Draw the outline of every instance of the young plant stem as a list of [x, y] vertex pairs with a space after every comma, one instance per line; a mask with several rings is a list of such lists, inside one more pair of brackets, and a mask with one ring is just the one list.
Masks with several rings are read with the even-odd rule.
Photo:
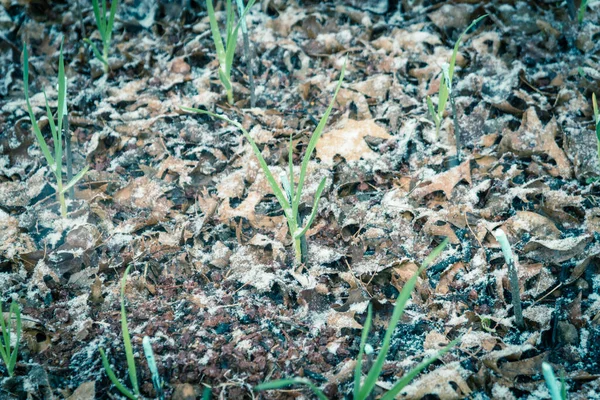
[[244, 16], [244, 9], [243, 0], [236, 0], [240, 17], [240, 22], [242, 30], [244, 50], [244, 55], [247, 66], [249, 83], [250, 87], [250, 98], [251, 108], [254, 108], [256, 104], [256, 99], [254, 82], [252, 62], [253, 58], [250, 48], [247, 25]]
[[522, 308], [520, 296], [520, 291], [517, 272], [513, 256], [508, 239], [503, 230], [497, 229], [494, 233], [494, 235], [500, 244], [508, 269], [509, 282], [512, 299], [513, 308], [515, 316], [515, 322], [518, 328], [522, 330], [525, 326], [522, 312]]
[[449, 91], [449, 97], [450, 101], [453, 120], [454, 126], [455, 139], [456, 151], [456, 162], [459, 166], [461, 162], [461, 145], [462, 147], [460, 128], [458, 121], [453, 93]]
[[[73, 178], [73, 170], [72, 163], [73, 157], [72, 152], [71, 135], [69, 129], [69, 124], [68, 115], [64, 114], [63, 118], [64, 136], [66, 148], [67, 180], [69, 183]], [[69, 195], [71, 199], [75, 199], [75, 193], [73, 185], [69, 190]]]
[[[283, 191], [272, 174], [260, 150], [251, 135], [241, 124], [226, 117], [204, 110], [186, 107], [180, 107], [185, 111], [209, 115], [227, 122], [238, 128], [248, 141], [261, 167], [274, 194], [282, 208], [286, 219], [293, 244], [296, 263], [302, 263], [303, 255], [302, 245], [303, 237], [312, 224], [317, 214], [320, 197], [325, 187], [326, 179], [322, 178], [316, 191], [311, 212], [306, 222], [302, 222], [299, 215], [299, 207], [306, 177], [308, 166], [313, 152], [326, 124], [333, 107], [344, 77], [346, 65], [344, 62], [333, 97], [326, 111], [319, 122], [308, 143], [301, 166], [297, 185], [294, 187], [294, 179], [291, 140], [289, 150], [288, 159], [289, 178], [283, 173], [280, 180]], [[210, 0], [206, 1], [210, 4]]]

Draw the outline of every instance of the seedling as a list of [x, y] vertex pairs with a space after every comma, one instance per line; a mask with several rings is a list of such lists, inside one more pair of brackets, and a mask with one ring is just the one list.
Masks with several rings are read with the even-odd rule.
[[114, 23], [115, 16], [119, 1], [117, 0], [112, 0], [108, 19], [106, 16], [107, 11], [106, 0], [101, 0], [101, 9], [98, 3], [99, 0], [92, 0], [93, 9], [96, 22], [101, 39], [102, 45], [102, 52], [101, 54], [96, 45], [88, 38], [85, 38], [84, 41], [89, 44], [92, 49], [94, 55], [99, 61], [103, 63], [104, 72], [107, 73], [109, 68], [108, 57], [112, 35], [112, 31]]
[[[250, 103], [252, 108], [254, 108], [256, 104], [256, 98], [255, 91], [254, 78], [252, 64], [252, 59], [249, 41], [247, 25], [244, 17], [240, 17], [240, 21], [242, 32], [244, 48], [244, 55], [247, 66], [248, 74], [248, 79], [250, 87]], [[238, 7], [238, 11], [241, 16], [245, 15], [244, 10], [243, 0], [235, 0]]]
[[544, 362], [542, 364], [542, 371], [548, 388], [550, 392], [551, 398], [553, 400], [567, 400], [566, 384], [563, 375], [561, 378], [561, 382], [560, 384], [555, 376], [551, 366], [548, 363]]
[[[366, 400], [370, 398], [383, 368], [394, 332], [403, 314], [407, 302], [410, 297], [419, 276], [443, 250], [447, 244], [447, 238], [428, 255], [418, 270], [406, 283], [402, 289], [394, 307], [393, 313], [386, 332], [378, 356], [363, 382], [362, 378], [362, 358], [369, 346], [366, 342], [372, 321], [372, 306], [369, 305], [367, 317], [363, 329], [354, 375], [354, 383], [353, 396], [354, 400]], [[379, 399], [383, 400], [393, 400], [400, 392], [406, 386], [423, 370], [451, 349], [459, 340], [454, 340], [432, 357], [422, 362], [403, 376], [391, 389]], [[291, 379], [283, 379], [264, 383], [255, 387], [255, 390], [261, 390], [280, 389], [292, 385], [307, 385], [320, 400], [328, 400], [324, 393], [307, 379], [299, 378]]]
[[[6, 366], [9, 376], [13, 376], [16, 363], [22, 330], [20, 308], [16, 302], [12, 302], [7, 320], [6, 321], [3, 315], [0, 319], [0, 322], [2, 334], [2, 343], [0, 343], [0, 354]], [[12, 353], [11, 350], [11, 332], [13, 329], [13, 318], [15, 322], [14, 331], [16, 338]]]
[[119, 381], [111, 367], [103, 349], [99, 349], [101, 354], [103, 366], [110, 380], [121, 393], [130, 399], [135, 400], [139, 398], [140, 394], [132, 346], [127, 323], [127, 319], [125, 307], [125, 289], [127, 277], [130, 267], [128, 266], [122, 279], [121, 286], [121, 322], [123, 338], [128, 368], [128, 372], [133, 392]]
[[442, 67], [442, 73], [439, 87], [437, 111], [434, 108], [432, 100], [429, 96], [426, 99], [429, 111], [436, 126], [436, 138], [439, 137], [439, 133], [445, 110], [447, 101], [451, 95], [453, 77], [458, 50], [463, 37], [470, 29], [487, 16], [487, 13], [472, 22], [462, 33], [455, 44], [449, 65], [445, 63]]
[[302, 263], [302, 239], [316, 217], [320, 198], [325, 186], [326, 178], [321, 180], [317, 189], [312, 210], [307, 222], [302, 226], [299, 217], [299, 207], [309, 162], [313, 152], [325, 126], [334, 104], [345, 74], [345, 62], [344, 64], [333, 97], [325, 113], [313, 133], [309, 142], [302, 162], [297, 185], [294, 189], [294, 170], [292, 154], [293, 150], [291, 136], [288, 154], [288, 161], [289, 177], [282, 173], [281, 178], [283, 190], [279, 187], [260, 151], [256, 144], [246, 129], [239, 123], [224, 116], [207, 111], [194, 108], [181, 107], [184, 111], [206, 114], [225, 121], [238, 128], [249, 142], [254, 153], [257, 158], [262, 169], [265, 174], [273, 192], [283, 209], [288, 225], [289, 231], [293, 241], [297, 263]]
[[88, 170], [88, 166], [85, 167], [64, 186], [62, 176], [62, 169], [63, 141], [62, 137], [63, 127], [63, 122], [67, 113], [66, 88], [66, 84], [62, 46], [61, 43], [59, 60], [58, 83], [58, 103], [57, 122], [55, 122], [44, 90], [44, 93], [47, 116], [52, 136], [54, 148], [54, 156], [52, 155], [48, 146], [42, 134], [34, 114], [30, 101], [28, 90], [28, 55], [26, 46], [23, 47], [23, 62], [24, 90], [28, 111], [31, 121], [33, 130], [38, 143], [50, 169], [56, 178], [57, 194], [60, 205], [61, 213], [63, 217], [67, 217], [67, 211], [65, 199], [65, 193], [77, 183], [85, 174]]
[[143, 341], [143, 347], [144, 351], [152, 377], [152, 381], [154, 386], [159, 400], [164, 400], [165, 398], [163, 387], [163, 382], [159, 374], [151, 344], [148, 336], [144, 336]]
[[509, 241], [503, 230], [498, 229], [494, 231], [494, 235], [500, 244], [508, 269], [509, 280], [516, 325], [520, 329], [524, 328], [524, 323], [520, 295], [520, 290], [518, 281], [518, 277]]
[[250, 0], [241, 14], [237, 24], [234, 23], [235, 13], [230, 0], [226, 1], [226, 40], [224, 46], [213, 6], [212, 0], [206, 0], [206, 3], [213, 40], [216, 50], [219, 63], [219, 77], [226, 91], [229, 104], [233, 104], [233, 89], [231, 81], [231, 69], [236, 46], [239, 28], [246, 14], [253, 5], [256, 0]]

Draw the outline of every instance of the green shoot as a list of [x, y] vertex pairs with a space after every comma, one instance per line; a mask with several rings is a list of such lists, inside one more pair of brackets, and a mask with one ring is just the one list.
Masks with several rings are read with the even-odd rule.
[[25, 44], [23, 48], [23, 68], [24, 90], [28, 111], [35, 136], [43, 154], [46, 159], [51, 171], [55, 175], [57, 187], [57, 194], [61, 210], [61, 215], [66, 218], [67, 212], [65, 197], [65, 193], [77, 183], [85, 174], [88, 170], [87, 166], [78, 173], [65, 185], [62, 179], [62, 169], [63, 139], [62, 137], [64, 117], [67, 113], [66, 90], [66, 84], [62, 46], [61, 44], [59, 60], [58, 83], [58, 103], [57, 122], [55, 122], [45, 94], [47, 115], [52, 136], [54, 148], [54, 156], [52, 155], [48, 146], [42, 134], [32, 109], [28, 89], [29, 66], [27, 49]]
[[[394, 332], [403, 314], [406, 304], [410, 297], [419, 276], [443, 250], [447, 244], [447, 239], [436, 247], [424, 261], [419, 269], [404, 286], [396, 302], [393, 313], [382, 343], [379, 354], [361, 386], [362, 370], [362, 357], [366, 353], [368, 335], [372, 322], [372, 306], [369, 305], [367, 317], [362, 332], [360, 346], [354, 374], [353, 400], [366, 400], [370, 398], [383, 368]], [[432, 357], [425, 360], [412, 369], [385, 394], [380, 399], [385, 400], [393, 400], [398, 393], [411, 382], [413, 378], [428, 366], [450, 350], [459, 340], [454, 340]], [[266, 382], [255, 387], [255, 390], [261, 390], [280, 389], [292, 385], [307, 385], [320, 400], [328, 400], [320, 389], [306, 379], [298, 378], [293, 378]]]
[[108, 19], [106, 16], [107, 11], [106, 0], [101, 0], [101, 10], [97, 0], [92, 0], [94, 14], [99, 33], [101, 38], [102, 46], [102, 54], [98, 49], [94, 43], [89, 38], [85, 38], [84, 42], [88, 43], [92, 49], [94, 55], [99, 61], [103, 63], [104, 71], [106, 74], [109, 68], [108, 59], [108, 54], [111, 40], [114, 21], [115, 16], [119, 1], [114, 0], [111, 3], [110, 11]]
[[[472, 22], [461, 34], [455, 44], [449, 65], [445, 64], [448, 74], [442, 73], [439, 86], [437, 112], [435, 109], [431, 98], [428, 96], [426, 100], [427, 102], [429, 112], [436, 126], [436, 138], [439, 137], [439, 133], [447, 102], [451, 93], [452, 83], [458, 50], [463, 37], [470, 29], [487, 16], [487, 13]], [[442, 67], [443, 71], [446, 68]]]
[[154, 386], [159, 400], [164, 400], [165, 397], [163, 389], [163, 383], [158, 371], [155, 358], [150, 341], [149, 336], [144, 336], [143, 341], [143, 347], [144, 351], [148, 364], [148, 366], [151, 372], [152, 380]]
[[520, 329], [525, 327], [522, 312], [522, 308], [520, 296], [520, 291], [517, 272], [509, 242], [507, 237], [503, 230], [498, 229], [493, 232], [495, 237], [500, 244], [508, 269], [509, 280], [516, 325]]
[[[16, 302], [12, 302], [7, 320], [6, 321], [3, 315], [0, 319], [2, 338], [2, 343], [0, 343], [0, 354], [6, 366], [9, 376], [13, 376], [16, 364], [22, 329], [20, 309]], [[13, 330], [13, 318], [15, 321], [14, 332], [16, 336], [15, 344], [12, 353], [11, 350], [11, 330]]]
[[581, 0], [580, 6], [578, 12], [578, 21], [579, 25], [582, 25], [583, 21], [585, 15], [588, 2], [588, 0]]
[[219, 77], [226, 91], [229, 104], [233, 104], [233, 89], [231, 81], [231, 69], [235, 52], [240, 24], [251, 7], [252, 7], [256, 0], [250, 0], [248, 4], [241, 14], [238, 23], [234, 25], [235, 12], [230, 0], [226, 1], [226, 39], [224, 45], [217, 21], [212, 0], [206, 0], [206, 3], [213, 40], [216, 50], [219, 63]]
[[566, 385], [563, 375], [560, 386], [558, 381], [554, 374], [551, 365], [543, 361], [542, 366], [542, 371], [548, 388], [551, 396], [551, 400], [567, 400], [567, 396]]
[[592, 94], [592, 98], [594, 117], [595, 129], [597, 140], [597, 150], [599, 161], [600, 159], [600, 112], [599, 112], [597, 103], [595, 93]]
[[303, 237], [313, 222], [317, 214], [319, 199], [325, 187], [326, 178], [321, 179], [315, 195], [312, 211], [306, 223], [302, 227], [298, 212], [309, 162], [313, 152], [325, 126], [334, 104], [345, 74], [345, 62], [344, 64], [333, 97], [326, 111], [312, 135], [307, 147], [301, 166], [298, 182], [294, 190], [294, 169], [292, 159], [292, 144], [290, 139], [288, 159], [289, 177], [282, 173], [281, 180], [284, 192], [278, 185], [259, 149], [247, 130], [239, 123], [224, 116], [207, 111], [194, 108], [180, 107], [185, 111], [206, 114], [225, 121], [238, 128], [249, 142], [254, 153], [257, 158], [262, 169], [265, 174], [273, 192], [283, 209], [288, 225], [289, 231], [293, 241], [296, 259], [297, 263], [302, 263], [302, 248], [301, 243]]
[[100, 347], [100, 351], [104, 368], [110, 380], [121, 393], [130, 399], [135, 400], [139, 398], [140, 394], [132, 346], [127, 323], [127, 319], [125, 307], [125, 291], [126, 281], [130, 266], [128, 266], [122, 279], [121, 286], [121, 322], [123, 338], [128, 368], [128, 372], [132, 388], [133, 388], [133, 393], [119, 381], [111, 367], [103, 349]]

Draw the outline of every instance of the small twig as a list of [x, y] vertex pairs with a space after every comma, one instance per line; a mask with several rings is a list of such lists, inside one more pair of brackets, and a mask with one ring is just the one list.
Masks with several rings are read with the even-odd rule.
[[242, 0], [236, 0], [238, 7], [239, 13], [242, 18], [241, 22], [240, 22], [242, 30], [244, 50], [244, 56], [247, 66], [249, 83], [250, 87], [250, 99], [251, 107], [254, 108], [256, 104], [256, 100], [254, 80], [253, 73], [252, 61], [254, 58], [250, 48], [247, 25], [245, 20], [244, 11], [244, 6]]

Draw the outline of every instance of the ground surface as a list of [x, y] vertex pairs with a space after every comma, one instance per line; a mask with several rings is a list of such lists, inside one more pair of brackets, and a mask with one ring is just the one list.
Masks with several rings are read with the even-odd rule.
[[[403, 392], [402, 398], [549, 398], [539, 370], [544, 359], [565, 375], [571, 399], [600, 398], [600, 247], [599, 168], [591, 109], [591, 93], [600, 93], [598, 6], [589, 8], [581, 27], [570, 19], [567, 4], [554, 1], [457, 1], [451, 4], [404, 0], [397, 6], [375, 1], [299, 2], [261, 1], [248, 16], [254, 60], [257, 102], [251, 109], [247, 70], [240, 41], [233, 73], [236, 105], [229, 106], [220, 82], [204, 2], [125, 2], [119, 6], [108, 75], [82, 42], [84, 34], [98, 40], [91, 6], [82, 7], [84, 32], [76, 2], [0, 1], [0, 284], [3, 302], [19, 301], [26, 321], [16, 377], [2, 381], [1, 398], [118, 398], [102, 367], [98, 349], [104, 346], [119, 378], [127, 381], [120, 326], [119, 281], [127, 265], [132, 267], [126, 290], [127, 310], [143, 396], [155, 396], [141, 344], [143, 335], [150, 336], [169, 399], [196, 398], [206, 385], [223, 399], [252, 398], [252, 386], [269, 379], [303, 375], [318, 384], [333, 399], [350, 394], [351, 375], [369, 300], [374, 305], [375, 319], [369, 341], [377, 351], [399, 290], [428, 253], [446, 236], [451, 244], [421, 278], [394, 339], [379, 387], [381, 392], [413, 366], [451, 340], [461, 336], [461, 344], [431, 367]], [[312, 132], [330, 100], [346, 56], [347, 74], [310, 170], [303, 206], [308, 214], [318, 181], [325, 175], [327, 183], [315, 222], [308, 234], [309, 257], [304, 267], [296, 268], [282, 213], [247, 142], [235, 128], [207, 117], [183, 113], [178, 106], [204, 107], [242, 122], [256, 140], [276, 177], [286, 166], [289, 135], [293, 134], [294, 162], [298, 166]], [[68, 80], [68, 97], [76, 170], [87, 164], [91, 169], [79, 185], [67, 219], [60, 218], [51, 175], [32, 134], [23, 96], [21, 53], [24, 42], [30, 51], [30, 92], [38, 120], [44, 120], [43, 89], [55, 108], [58, 49], [63, 38]], [[453, 86], [464, 157], [459, 165], [449, 169], [456, 152], [452, 119], [448, 113], [437, 138], [424, 98], [430, 94], [436, 104], [440, 71], [461, 31], [484, 12], [490, 15], [463, 39]], [[507, 233], [517, 260], [526, 329], [516, 329], [504, 258], [491, 232], [499, 227]], [[311, 395], [303, 389], [262, 393], [265, 398], [288, 399]]]

